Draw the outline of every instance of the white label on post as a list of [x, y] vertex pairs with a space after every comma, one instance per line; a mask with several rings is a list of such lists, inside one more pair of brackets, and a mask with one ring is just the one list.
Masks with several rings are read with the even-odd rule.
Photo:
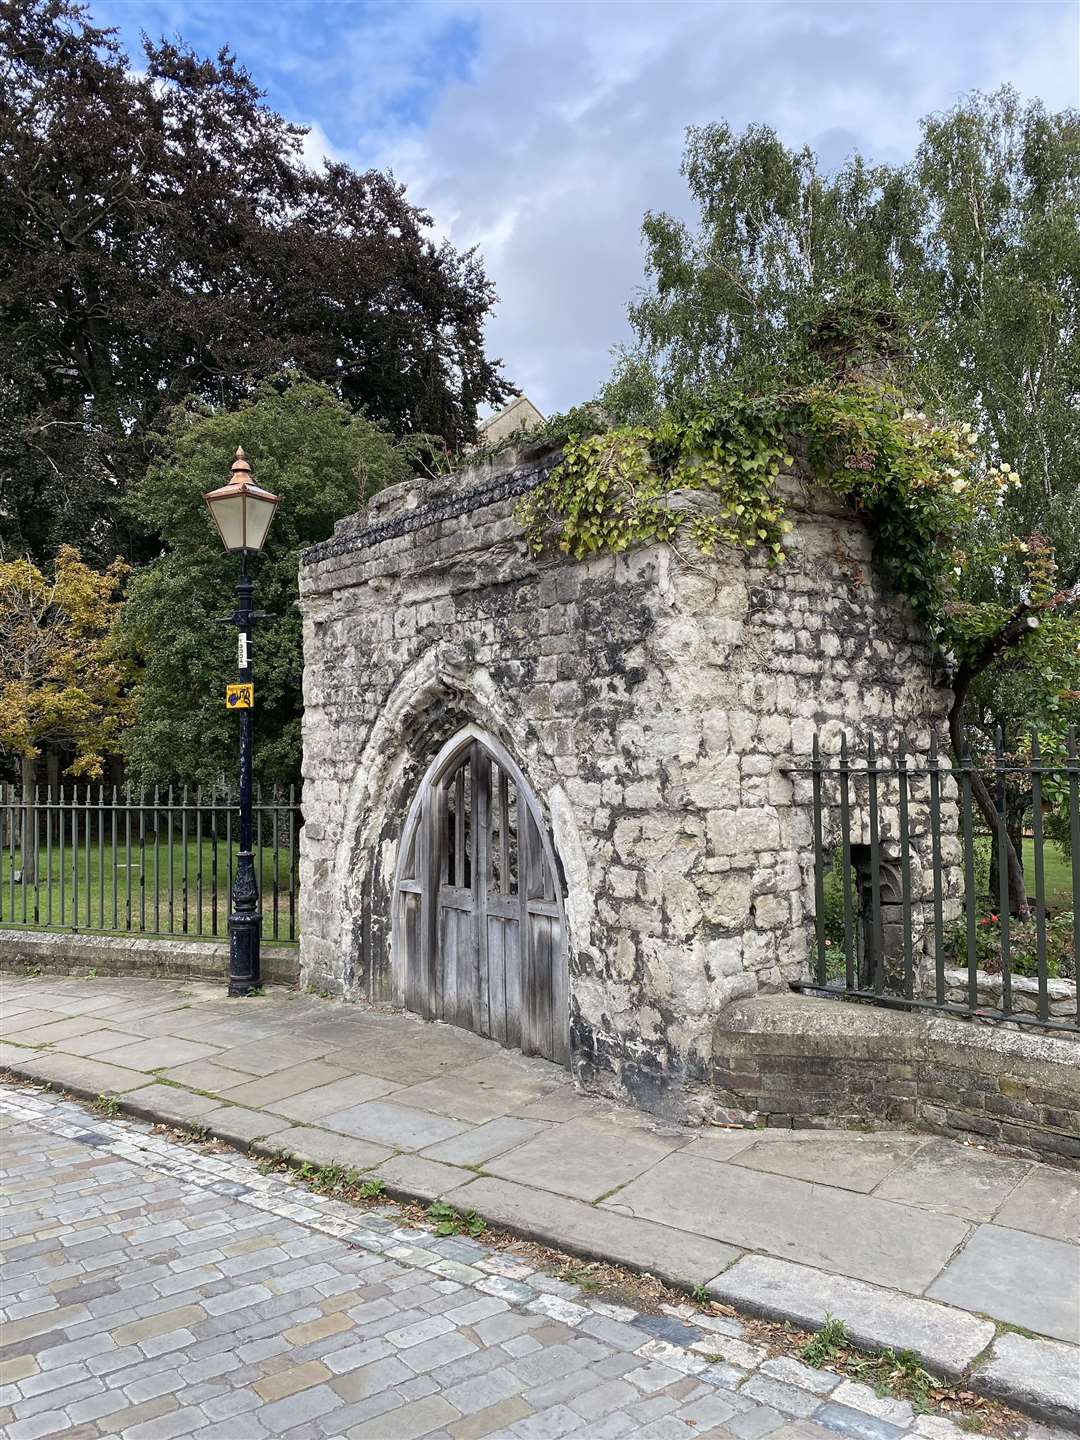
[[238, 665], [241, 670], [246, 669], [249, 664], [248, 635], [242, 631], [238, 633]]

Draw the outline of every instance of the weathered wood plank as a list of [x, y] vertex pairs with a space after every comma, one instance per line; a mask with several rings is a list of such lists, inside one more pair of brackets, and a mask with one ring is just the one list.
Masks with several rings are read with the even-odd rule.
[[490, 757], [477, 741], [473, 746], [471, 767], [472, 781], [472, 800], [471, 813], [473, 829], [472, 851], [473, 855], [472, 874], [474, 902], [473, 929], [475, 957], [473, 1030], [488, 1036], [491, 1028], [487, 950], [488, 940], [487, 899], [491, 887], [490, 872], [489, 800], [490, 792]]
[[488, 934], [487, 955], [488, 1003], [490, 1018], [490, 1027], [487, 1033], [502, 1044], [507, 1044], [506, 979], [506, 939], [509, 928], [507, 921], [489, 914], [487, 924]]
[[521, 1047], [522, 1025], [521, 927], [518, 920], [505, 925], [503, 935], [505, 1012], [506, 1028], [506, 1046]]
[[444, 763], [432, 768], [421, 787], [418, 818], [399, 871], [395, 898], [396, 943], [403, 949], [403, 996], [406, 1007], [566, 1064], [569, 1059], [569, 993], [563, 912], [553, 851], [537, 804], [522, 783], [520, 773], [495, 741], [486, 742], [472, 731]]
[[511, 896], [514, 886], [511, 870], [511, 838], [509, 826], [509, 781], [504, 769], [500, 768], [498, 773], [500, 826], [499, 833], [499, 889], [502, 896]]

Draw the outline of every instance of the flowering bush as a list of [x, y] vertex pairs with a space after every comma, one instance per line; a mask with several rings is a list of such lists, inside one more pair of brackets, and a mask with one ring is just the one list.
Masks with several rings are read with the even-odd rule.
[[[1074, 916], [1071, 910], [1048, 915], [1045, 922], [1047, 971], [1049, 978], [1076, 979], [1076, 957], [1074, 939]], [[1021, 921], [1013, 917], [1009, 925], [1010, 970], [1013, 975], [1037, 977], [1037, 925], [1034, 917]], [[1000, 974], [1002, 970], [1000, 915], [995, 912], [988, 912], [979, 918], [976, 928], [976, 957], [979, 970], [992, 974]], [[966, 922], [960, 918], [947, 932], [945, 939], [947, 957], [957, 966], [967, 965], [967, 939]]]
[[[734, 390], [712, 391], [661, 414], [653, 424], [616, 427], [602, 433], [569, 434], [561, 461], [545, 482], [521, 501], [518, 514], [534, 554], [553, 547], [577, 557], [659, 539], [672, 540], [683, 530], [705, 555], [722, 546], [764, 552], [771, 564], [782, 563], [789, 524], [774, 483], [780, 471], [793, 463], [790, 450], [801, 447], [816, 481], [868, 516], [876, 532], [880, 561], [943, 646], [961, 656], [1002, 625], [1010, 607], [960, 601], [969, 572], [1011, 565], [1031, 598], [1052, 594], [1055, 571], [1050, 548], [1036, 536], [1023, 541], [1007, 537], [998, 522], [1005, 492], [1022, 481], [1008, 460], [983, 463], [971, 424], [940, 424], [907, 407], [899, 391], [875, 384], [805, 385], [783, 393], [748, 396]], [[708, 513], [672, 503], [672, 491], [710, 491], [714, 498]]]

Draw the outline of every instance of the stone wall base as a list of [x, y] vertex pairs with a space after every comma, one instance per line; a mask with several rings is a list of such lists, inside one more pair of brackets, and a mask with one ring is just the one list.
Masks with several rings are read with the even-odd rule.
[[[92, 970], [99, 976], [206, 980], [227, 983], [229, 947], [226, 941], [184, 940], [151, 936], [123, 936], [60, 932], [0, 930], [0, 968], [58, 975], [83, 975]], [[299, 963], [298, 946], [263, 945], [261, 951], [263, 980], [268, 984], [294, 986], [298, 983]]]
[[932, 1014], [911, 1014], [845, 1001], [793, 994], [760, 997], [734, 1004], [725, 1011], [714, 1032], [712, 1085], [720, 1104], [774, 1126], [809, 1127], [908, 1124], [960, 1139], [976, 1139], [1021, 1157], [1080, 1169], [1080, 1068], [1075, 1044], [1047, 1033], [1000, 1028]]

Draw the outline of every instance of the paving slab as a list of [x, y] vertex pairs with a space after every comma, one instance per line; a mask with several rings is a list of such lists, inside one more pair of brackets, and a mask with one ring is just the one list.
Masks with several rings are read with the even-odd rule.
[[17, 1026], [13, 1027], [14, 1036], [23, 1044], [39, 1046], [52, 1044], [61, 1039], [71, 1038], [102, 1030], [103, 1026], [101, 1021], [90, 1016], [72, 1016], [64, 1019], [57, 1015], [44, 1023], [29, 1027]]
[[389, 1193], [399, 1196], [433, 1200], [451, 1191], [455, 1191], [471, 1178], [470, 1172], [457, 1167], [422, 1158], [415, 1155], [399, 1155], [382, 1163], [378, 1168], [378, 1176], [384, 1180]]
[[333, 1133], [313, 1127], [297, 1126], [252, 1146], [258, 1154], [285, 1154], [299, 1161], [305, 1161], [316, 1165], [337, 1164], [362, 1170], [371, 1168], [390, 1158], [393, 1153], [390, 1149], [348, 1136]]
[[1064, 1242], [997, 1225], [982, 1225], [926, 1292], [929, 1296], [1071, 1344], [1080, 1344], [1080, 1266], [1076, 1249]]
[[990, 1321], [957, 1309], [803, 1265], [759, 1255], [745, 1256], [708, 1284], [709, 1292], [730, 1305], [772, 1318], [790, 1318], [807, 1327], [818, 1328], [829, 1314], [843, 1320], [854, 1343], [869, 1348], [909, 1349], [925, 1363], [949, 1376], [960, 1375], [993, 1339], [994, 1327]]
[[743, 1248], [758, 1250], [862, 1280], [920, 1292], [935, 1278], [968, 1235], [964, 1221], [850, 1191], [841, 1192], [785, 1176], [755, 1172], [733, 1163], [717, 1163], [680, 1152], [669, 1156], [605, 1201], [605, 1207], [713, 1237]]
[[322, 1126], [327, 1129], [388, 1145], [400, 1150], [419, 1150], [464, 1132], [469, 1128], [466, 1124], [410, 1107], [382, 1100], [362, 1103], [322, 1116]]
[[61, 1039], [54, 1042], [53, 1048], [59, 1052], [87, 1057], [96, 1058], [120, 1047], [129, 1047], [139, 1042], [141, 1038], [131, 1033], [113, 1029], [98, 1028], [85, 1034]]
[[279, 1037], [222, 1050], [218, 1057], [219, 1063], [228, 1068], [242, 1071], [253, 1076], [263, 1076], [323, 1057], [325, 1047], [318, 1043]]
[[1080, 1173], [1055, 1170], [1045, 1165], [1035, 1165], [1019, 1184], [994, 1217], [997, 1224], [1046, 1236], [1076, 1245], [1080, 1243]]
[[793, 1131], [782, 1136], [765, 1138], [748, 1148], [737, 1150], [732, 1158], [737, 1165], [846, 1189], [867, 1193], [916, 1153], [924, 1142], [916, 1135], [886, 1136], [840, 1131]]
[[10, 1004], [5, 996], [3, 1007], [3, 1028], [5, 1033], [19, 1031], [22, 1043], [29, 1044], [35, 1043], [25, 1038], [26, 1034], [35, 1027], [55, 1022], [64, 1018], [63, 1010], [51, 1010], [40, 1005], [28, 1004], [24, 1007], [18, 1003]]
[[11, 1067], [15, 1072], [31, 1079], [38, 1079], [62, 1086], [77, 1094], [94, 1098], [102, 1094], [120, 1094], [139, 1088], [147, 1083], [148, 1076], [144, 1073], [102, 1061], [80, 1057], [66, 1056], [53, 1052], [28, 1052], [28, 1059], [14, 1062]]
[[255, 1079], [247, 1079], [239, 1085], [224, 1092], [224, 1097], [231, 1102], [258, 1108], [272, 1105], [276, 1102], [347, 1077], [347, 1073], [339, 1067], [332, 1066], [319, 1059], [283, 1068]]
[[271, 1114], [235, 1105], [217, 1106], [214, 1101], [210, 1101], [212, 1108], [202, 1113], [200, 1119], [214, 1135], [230, 1143], [244, 1146], [255, 1140], [271, 1136], [283, 1137], [286, 1133], [294, 1129], [292, 1122]]
[[572, 1084], [566, 1069], [550, 1061], [534, 1056], [526, 1056], [515, 1050], [497, 1049], [494, 1053], [474, 1061], [462, 1071], [463, 1076], [479, 1084], [508, 1090], [535, 1086], [560, 1087]]
[[761, 1137], [760, 1132], [752, 1129], [709, 1129], [682, 1147], [682, 1153], [717, 1161], [726, 1161], [755, 1145]]
[[610, 1104], [597, 1097], [582, 1094], [569, 1085], [562, 1089], [554, 1091], [528, 1103], [516, 1105], [511, 1113], [520, 1118], [545, 1120], [556, 1122], [593, 1118], [610, 1108]]
[[347, 1046], [328, 1051], [324, 1057], [328, 1063], [338, 1065], [352, 1073], [362, 1072], [394, 1082], [398, 1088], [431, 1079], [440, 1074], [444, 1067], [442, 1063], [425, 1055], [420, 1045], [384, 1044], [380, 1038], [379, 1046]]
[[96, 985], [91, 987], [82, 981], [77, 981], [70, 990], [63, 992], [58, 990], [52, 996], [39, 998], [39, 1003], [46, 1009], [61, 1009], [66, 1016], [90, 1016], [107, 1013], [107, 1009], [114, 1003], [114, 997]]
[[689, 1235], [661, 1224], [610, 1214], [583, 1202], [508, 1181], [482, 1177], [446, 1195], [447, 1201], [460, 1210], [474, 1209], [491, 1223], [501, 1225], [525, 1236], [590, 1258], [603, 1257], [637, 1270], [646, 1271], [674, 1285], [692, 1287], [740, 1257], [740, 1250], [707, 1238]]
[[321, 1084], [264, 1104], [276, 1113], [299, 1121], [318, 1121], [328, 1114], [392, 1093], [399, 1087], [379, 1077], [357, 1074], [344, 1076], [329, 1083]]
[[159, 1070], [194, 1061], [211, 1058], [219, 1053], [219, 1048], [214, 1046], [169, 1036], [161, 1036], [150, 1039], [144, 1039], [116, 1053], [122, 1063], [131, 1068], [147, 1070]]
[[593, 1202], [648, 1170], [672, 1152], [678, 1142], [630, 1127], [620, 1128], [591, 1119], [569, 1121], [486, 1163], [486, 1168], [492, 1175]]
[[481, 1124], [505, 1115], [514, 1105], [538, 1097], [523, 1093], [518, 1101], [512, 1092], [500, 1092], [489, 1086], [482, 1086], [461, 1075], [448, 1074], [399, 1090], [394, 1098], [398, 1102], [476, 1124]]
[[549, 1126], [545, 1122], [520, 1120], [510, 1117], [502, 1117], [477, 1126], [472, 1130], [433, 1145], [422, 1152], [425, 1157], [455, 1165], [480, 1166], [497, 1156], [517, 1147], [547, 1130]]
[[190, 1088], [221, 1094], [249, 1081], [251, 1077], [240, 1071], [228, 1069], [211, 1060], [201, 1060], [170, 1068], [161, 1072], [161, 1079]]
[[24, 1046], [4, 1040], [0, 1040], [0, 1065], [9, 1067], [18, 1064], [36, 1054], [42, 1053], [35, 1047]]
[[146, 1022], [151, 1028], [156, 1027], [156, 1033], [166, 1033], [182, 1038], [198, 1040], [226, 1049], [248, 1045], [255, 1039], [276, 1034], [276, 1027], [270, 1022], [259, 1023], [257, 1019], [245, 1020], [229, 1019], [223, 1015], [216, 1019], [206, 1015], [202, 1006], [198, 1010], [177, 1012], [167, 1016], [153, 1017], [153, 1022]]
[[991, 1395], [1051, 1423], [1075, 1427], [1080, 1416], [1080, 1365], [1077, 1352], [1073, 1347], [1046, 1340], [1034, 1339], [1014, 1333], [1004, 1333], [996, 1339], [987, 1358], [974, 1372], [974, 1381], [979, 1393]]
[[218, 1107], [218, 1100], [174, 1086], [151, 1083], [136, 1090], [125, 1093], [123, 1099], [124, 1106], [132, 1113], [147, 1119], [180, 1120], [184, 1121], [198, 1119]]
[[881, 1182], [874, 1191], [875, 1195], [974, 1220], [989, 1221], [1031, 1170], [1031, 1163], [999, 1157], [978, 1149], [943, 1140], [933, 1140], [923, 1144], [916, 1154]]

